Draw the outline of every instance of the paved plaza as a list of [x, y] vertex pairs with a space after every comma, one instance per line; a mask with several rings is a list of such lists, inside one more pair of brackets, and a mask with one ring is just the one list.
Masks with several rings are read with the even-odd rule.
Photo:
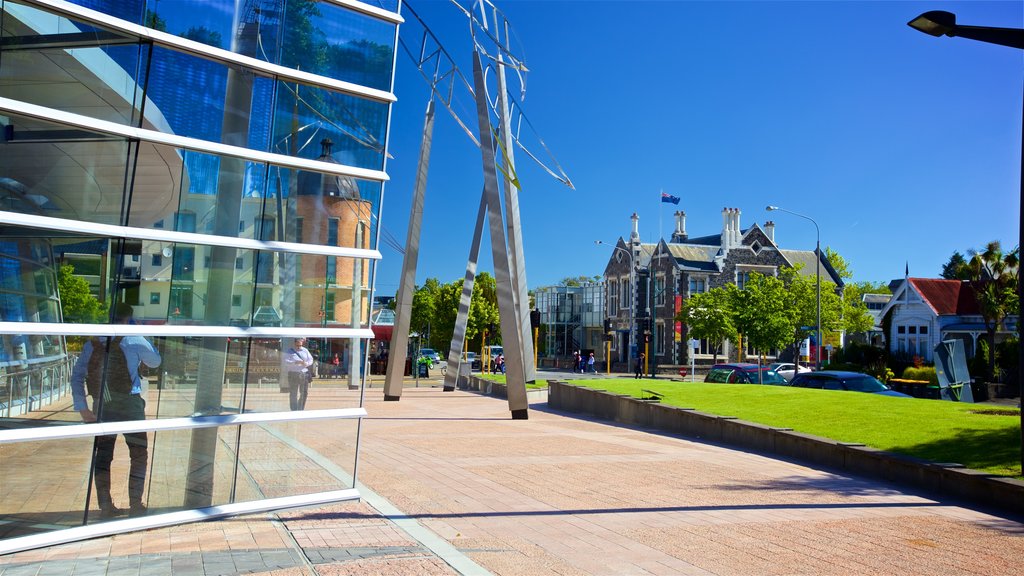
[[[384, 402], [380, 386], [367, 391], [368, 416], [363, 423], [359, 472], [363, 501], [173, 527], [97, 539], [0, 557], [0, 575], [268, 574], [273, 575], [409, 574], [698, 575], [954, 575], [1020, 574], [1024, 548], [1024, 524], [950, 502], [938, 501], [888, 484], [660, 433], [549, 411], [544, 403], [532, 404], [529, 420], [510, 420], [507, 402], [462, 391], [448, 392], [426, 386], [406, 388], [400, 402]], [[329, 423], [319, 423], [324, 433], [302, 437], [309, 447], [329, 459], [333, 450]], [[329, 460], [319, 461], [327, 471], [337, 466]]]

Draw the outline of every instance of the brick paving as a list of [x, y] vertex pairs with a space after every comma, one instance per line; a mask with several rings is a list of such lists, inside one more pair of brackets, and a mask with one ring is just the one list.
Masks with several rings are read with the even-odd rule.
[[[922, 496], [891, 485], [669, 435], [547, 411], [544, 404], [533, 405], [528, 421], [511, 421], [506, 402], [459, 391], [443, 394], [439, 388], [406, 388], [400, 402], [383, 402], [381, 388], [367, 390], [368, 417], [363, 423], [359, 478], [366, 488], [362, 501], [174, 527], [103, 538], [0, 557], [0, 575], [264, 574], [277, 576], [398, 574], [709, 575], [1002, 575], [1019, 573], [1024, 551], [1024, 523]], [[329, 458], [337, 442], [323, 422], [295, 439]], [[311, 395], [311, 408], [356, 393], [334, 390], [320, 398]]]

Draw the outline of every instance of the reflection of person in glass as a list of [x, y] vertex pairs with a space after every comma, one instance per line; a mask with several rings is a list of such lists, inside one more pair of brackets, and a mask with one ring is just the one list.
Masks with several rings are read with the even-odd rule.
[[[141, 420], [145, 418], [145, 402], [141, 395], [142, 391], [139, 368], [141, 362], [152, 368], [160, 365], [161, 357], [150, 342], [141, 336], [97, 337], [86, 343], [72, 373], [71, 382], [74, 408], [80, 412], [83, 421], [87, 423]], [[130, 456], [130, 467], [128, 483], [130, 511], [131, 517], [146, 514], [143, 496], [148, 455], [148, 440], [145, 432], [123, 434]], [[96, 436], [95, 449], [94, 478], [101, 517], [109, 518], [122, 514], [123, 510], [116, 507], [112, 501], [110, 471], [117, 435]], [[115, 308], [115, 323], [125, 324], [132, 323], [132, 306], [122, 303]], [[86, 393], [94, 398], [91, 410], [86, 400]]]
[[304, 410], [308, 394], [309, 385], [312, 375], [310, 368], [313, 363], [312, 354], [304, 347], [306, 340], [303, 336], [294, 339], [294, 345], [286, 351], [283, 360], [289, 387], [290, 410]]

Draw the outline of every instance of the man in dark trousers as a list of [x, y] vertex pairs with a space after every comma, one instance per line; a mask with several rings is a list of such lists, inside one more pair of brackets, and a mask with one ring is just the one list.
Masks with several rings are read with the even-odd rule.
[[635, 365], [635, 372], [634, 379], [642, 379], [644, 366], [645, 354], [642, 352], [640, 352], [637, 358]]
[[[142, 397], [142, 383], [139, 372], [141, 362], [154, 369], [161, 364], [161, 357], [151, 343], [142, 336], [93, 337], [85, 344], [71, 375], [73, 404], [85, 423], [104, 422], [119, 422], [145, 419], [145, 401]], [[124, 510], [116, 507], [112, 500], [110, 469], [113, 458], [116, 434], [95, 437], [94, 458], [94, 481], [101, 518], [112, 518], [122, 514]], [[148, 438], [145, 432], [123, 433], [131, 457], [128, 483], [130, 516], [142, 516], [148, 511], [143, 503], [146, 469], [148, 462]], [[114, 322], [118, 324], [132, 324], [133, 308], [122, 302], [115, 307]], [[86, 400], [86, 393], [93, 398], [91, 410]]]

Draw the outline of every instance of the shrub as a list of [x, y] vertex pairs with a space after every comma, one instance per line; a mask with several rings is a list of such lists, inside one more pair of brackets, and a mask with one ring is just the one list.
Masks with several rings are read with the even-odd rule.
[[928, 381], [931, 385], [938, 385], [937, 373], [935, 367], [909, 367], [904, 370], [902, 376], [903, 379]]

